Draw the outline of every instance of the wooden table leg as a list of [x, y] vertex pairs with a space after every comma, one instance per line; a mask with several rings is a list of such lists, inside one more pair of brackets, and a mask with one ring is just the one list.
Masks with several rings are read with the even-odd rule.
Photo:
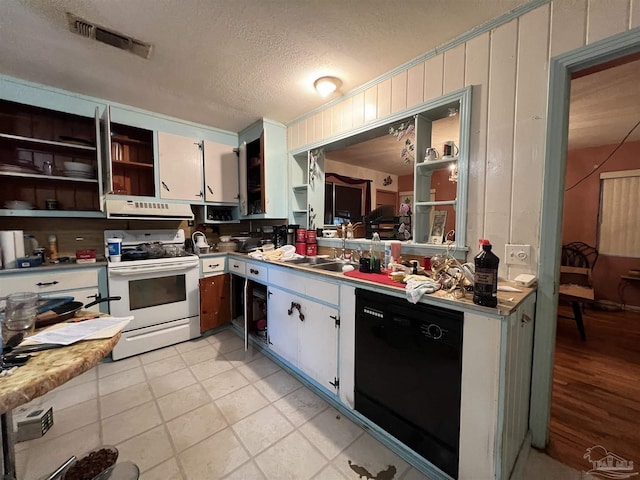
[[582, 340], [586, 342], [586, 336], [585, 329], [583, 321], [582, 312], [579, 302], [573, 300], [571, 303], [576, 323]]
[[14, 447], [15, 443], [12, 415], [11, 412], [6, 412], [0, 416], [0, 433], [2, 440], [2, 473], [4, 474], [3, 479], [16, 479], [15, 462], [15, 451]]

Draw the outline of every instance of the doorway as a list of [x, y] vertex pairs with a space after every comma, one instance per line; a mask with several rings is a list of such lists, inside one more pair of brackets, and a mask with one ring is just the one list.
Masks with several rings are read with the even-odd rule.
[[380, 189], [376, 189], [376, 208], [385, 205], [389, 205], [398, 206], [398, 193], [393, 191], [389, 191]]
[[[568, 114], [569, 82], [572, 73], [640, 52], [640, 33], [636, 31], [621, 34], [604, 42], [598, 42], [551, 59], [545, 153], [544, 185], [541, 224], [540, 258], [535, 337], [530, 420], [533, 446], [542, 449], [546, 447], [549, 439], [552, 381], [557, 322], [558, 292], [561, 240], [558, 234], [562, 228], [568, 130]], [[583, 422], [589, 422], [588, 412], [583, 412]]]

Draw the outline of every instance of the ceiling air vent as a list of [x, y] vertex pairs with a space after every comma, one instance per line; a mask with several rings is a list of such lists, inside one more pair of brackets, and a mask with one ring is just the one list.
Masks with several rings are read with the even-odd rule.
[[80, 35], [135, 54], [143, 58], [148, 59], [152, 48], [151, 44], [147, 43], [141, 41], [117, 32], [110, 30], [69, 13], [67, 13], [69, 27], [72, 32]]

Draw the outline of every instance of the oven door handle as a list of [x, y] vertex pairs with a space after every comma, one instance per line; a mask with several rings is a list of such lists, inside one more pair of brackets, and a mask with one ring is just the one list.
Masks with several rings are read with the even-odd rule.
[[188, 264], [186, 265], [173, 265], [130, 267], [109, 270], [109, 275], [114, 276], [130, 276], [149, 273], [172, 271], [176, 271], [176, 272], [198, 268], [198, 264]]

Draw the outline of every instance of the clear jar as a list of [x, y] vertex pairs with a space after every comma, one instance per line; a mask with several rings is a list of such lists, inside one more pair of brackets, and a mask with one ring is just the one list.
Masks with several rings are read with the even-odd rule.
[[58, 258], [58, 248], [57, 239], [56, 235], [49, 235], [48, 237], [48, 241], [49, 259], [52, 260], [57, 260]]

